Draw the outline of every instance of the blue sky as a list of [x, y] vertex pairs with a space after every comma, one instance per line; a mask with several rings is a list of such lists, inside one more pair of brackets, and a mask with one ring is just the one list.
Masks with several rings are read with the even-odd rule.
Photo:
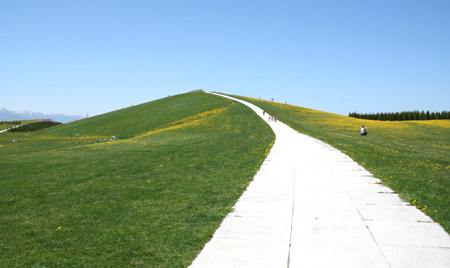
[[353, 111], [368, 113], [419, 110], [441, 111], [450, 109], [450, 1], [397, 0], [355, 1], [322, 0], [298, 1], [233, 1], [174, 1], [170, 0], [154, 1], [95, 0], [83, 1], [28, 1], [0, 0], [0, 107], [13, 110], [84, 115], [95, 115], [200, 88], [208, 90], [285, 102], [304, 107], [345, 115]]

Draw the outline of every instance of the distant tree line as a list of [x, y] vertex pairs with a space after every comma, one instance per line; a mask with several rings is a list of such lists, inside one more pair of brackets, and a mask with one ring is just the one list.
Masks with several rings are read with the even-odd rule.
[[58, 122], [48, 121], [40, 121], [38, 122], [32, 123], [24, 125], [14, 128], [10, 129], [9, 132], [30, 132], [34, 131], [51, 127], [62, 124], [63, 123]]
[[439, 112], [421, 111], [422, 112], [416, 111], [409, 112], [406, 111], [402, 112], [391, 113], [361, 114], [354, 112], [347, 116], [362, 119], [376, 120], [385, 121], [399, 121], [420, 120], [427, 120], [446, 119], [450, 119], [450, 112], [448, 111]]
[[21, 123], [21, 121], [0, 121], [0, 124], [7, 124], [16, 125], [20, 125]]

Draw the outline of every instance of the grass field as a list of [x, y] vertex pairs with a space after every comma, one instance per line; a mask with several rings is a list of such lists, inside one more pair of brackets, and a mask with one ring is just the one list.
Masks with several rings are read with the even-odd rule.
[[[268, 126], [246, 107], [219, 97], [197, 92], [171, 97], [33, 133], [0, 133], [0, 229], [0, 267], [187, 267], [209, 239], [256, 173], [274, 141], [274, 135]], [[21, 138], [21, 143], [12, 143], [12, 138]], [[118, 137], [117, 141], [109, 141], [112, 135]]]
[[[319, 139], [344, 152], [376, 176], [381, 179], [383, 183], [398, 193], [406, 201], [416, 206], [444, 227], [446, 231], [450, 233], [450, 120], [387, 122], [357, 119], [279, 103], [249, 98], [239, 97], [264, 109], [271, 114], [276, 114], [280, 120], [300, 132]], [[364, 124], [368, 131], [368, 136], [360, 137], [360, 129]]]
[[[196, 92], [171, 97], [32, 133], [0, 133], [0, 267], [186, 267], [207, 242], [255, 174], [274, 142], [274, 135], [268, 126], [245, 106], [216, 96]], [[243, 98], [259, 106], [300, 132], [321, 139], [347, 154], [400, 194], [403, 199], [415, 205], [450, 231], [450, 120], [402, 122], [386, 122], [362, 120], [279, 103]], [[369, 135], [361, 138], [359, 130], [362, 124], [367, 127]], [[13, 143], [12, 139], [19, 139], [21, 143]], [[114, 134], [118, 141], [109, 140]]]

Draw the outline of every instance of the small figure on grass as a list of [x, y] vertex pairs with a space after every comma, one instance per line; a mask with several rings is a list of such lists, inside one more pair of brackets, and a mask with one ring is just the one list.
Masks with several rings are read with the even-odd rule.
[[367, 130], [364, 125], [361, 127], [361, 136], [366, 136], [367, 134]]

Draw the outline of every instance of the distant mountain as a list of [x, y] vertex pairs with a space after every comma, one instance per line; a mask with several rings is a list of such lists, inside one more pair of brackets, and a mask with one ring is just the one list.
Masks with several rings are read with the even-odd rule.
[[0, 121], [22, 120], [33, 119], [46, 119], [48, 118], [55, 122], [67, 123], [70, 122], [78, 120], [84, 118], [83, 116], [74, 115], [54, 114], [46, 114], [38, 112], [21, 111], [19, 112], [15, 111], [11, 111], [4, 108], [0, 108]]

